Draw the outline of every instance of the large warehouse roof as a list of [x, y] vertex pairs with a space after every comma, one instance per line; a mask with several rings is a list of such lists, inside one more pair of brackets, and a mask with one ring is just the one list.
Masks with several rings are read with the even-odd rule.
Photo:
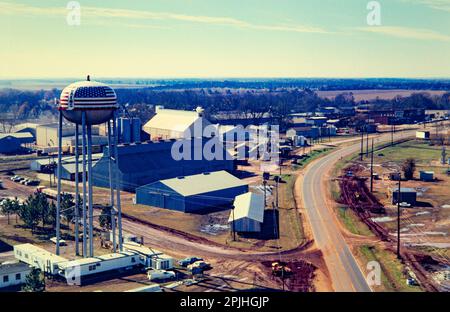
[[236, 196], [234, 203], [234, 217], [233, 215], [233, 211], [230, 213], [229, 222], [233, 222], [233, 217], [235, 221], [242, 218], [248, 218], [262, 223], [264, 220], [264, 199], [263, 195], [249, 192], [241, 195]]
[[164, 180], [159, 181], [183, 196], [188, 196], [205, 193], [246, 185], [246, 183], [225, 171], [221, 171], [200, 174]]
[[178, 132], [182, 132], [187, 130], [190, 126], [202, 118], [197, 111], [187, 111], [167, 109], [160, 109], [155, 116], [148, 121], [144, 126], [144, 131], [148, 128], [165, 129]]
[[2, 139], [8, 137], [13, 137], [19, 139], [32, 139], [34, 138], [32, 134], [27, 132], [23, 132], [25, 133], [0, 133], [0, 139]]

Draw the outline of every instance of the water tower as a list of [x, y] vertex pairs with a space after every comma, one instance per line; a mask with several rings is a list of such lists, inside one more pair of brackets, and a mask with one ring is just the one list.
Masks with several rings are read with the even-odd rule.
[[[116, 122], [118, 109], [117, 98], [114, 90], [106, 84], [93, 81], [87, 75], [87, 80], [73, 83], [62, 90], [58, 107], [59, 115], [58, 137], [57, 196], [56, 229], [56, 255], [60, 250], [60, 225], [61, 203], [61, 170], [63, 117], [68, 121], [75, 124], [75, 207], [81, 207], [81, 217], [78, 210], [74, 208], [75, 234], [75, 244], [76, 254], [79, 255], [79, 226], [81, 222], [83, 232], [82, 251], [83, 257], [93, 257], [94, 253], [93, 242], [93, 196], [92, 173], [92, 126], [104, 123], [107, 124], [109, 162], [109, 173], [111, 216], [111, 222], [114, 252], [116, 252], [116, 214], [118, 228], [119, 250], [122, 251], [122, 230], [120, 192], [118, 182], [118, 153], [117, 149], [118, 141], [118, 135]], [[80, 163], [79, 142], [79, 126], [82, 130], [81, 142], [82, 160], [82, 204], [79, 203], [79, 167]]]

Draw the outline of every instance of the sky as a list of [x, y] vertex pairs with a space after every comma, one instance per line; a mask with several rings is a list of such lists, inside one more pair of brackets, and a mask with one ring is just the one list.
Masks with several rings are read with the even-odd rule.
[[378, 1], [356, 0], [134, 0], [128, 1], [102, 0], [80, 0], [74, 5], [71, 1], [53, 0], [28, 1], [24, 0], [0, 0], [0, 79], [85, 77], [88, 73], [93, 77], [190, 78], [267, 77], [361, 77], [450, 78], [450, 0], [382, 0]]

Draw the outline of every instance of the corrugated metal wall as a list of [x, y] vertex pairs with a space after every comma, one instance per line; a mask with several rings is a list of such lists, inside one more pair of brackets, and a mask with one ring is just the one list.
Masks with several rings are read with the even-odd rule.
[[[203, 158], [199, 160], [183, 160], [177, 161], [173, 159], [171, 151], [174, 141], [164, 141], [162, 142], [156, 142], [125, 146], [119, 146], [119, 171], [120, 189], [128, 191], [134, 191], [136, 187], [144, 185], [161, 180], [166, 179], [214, 171], [225, 170], [231, 172], [235, 169], [233, 160], [207, 160]], [[109, 187], [108, 147], [104, 148], [104, 155], [95, 166], [93, 169], [93, 181], [94, 185], [102, 187]], [[203, 147], [207, 140], [198, 139]], [[193, 143], [191, 153], [193, 155], [193, 149], [195, 144]]]
[[236, 196], [248, 192], [248, 187], [247, 185], [194, 195], [185, 197], [169, 188], [159, 181], [154, 183], [140, 187], [136, 191], [136, 204], [146, 205], [156, 207], [163, 208], [190, 213], [211, 210], [230, 205]]

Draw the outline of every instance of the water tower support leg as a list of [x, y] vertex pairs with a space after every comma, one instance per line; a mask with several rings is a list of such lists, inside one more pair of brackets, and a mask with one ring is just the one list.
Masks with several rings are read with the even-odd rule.
[[94, 257], [93, 230], [93, 194], [92, 171], [92, 129], [91, 125], [87, 125], [87, 136], [88, 150], [87, 154], [88, 158], [88, 191], [89, 221], [89, 253], [90, 257]]
[[123, 250], [122, 226], [121, 211], [120, 191], [119, 178], [118, 154], [118, 134], [116, 125], [117, 115], [117, 111], [114, 115], [113, 123], [114, 143], [114, 149], [115, 169], [116, 195], [116, 202], [118, 217], [118, 227], [119, 249], [121, 253]]
[[83, 224], [83, 257], [87, 258], [87, 218], [86, 214], [87, 198], [86, 172], [86, 113], [82, 111], [82, 147], [83, 175], [82, 179], [83, 181], [83, 204], [82, 208]]
[[75, 223], [75, 252], [78, 257], [79, 255], [79, 209], [80, 205], [79, 200], [79, 149], [79, 126], [80, 125], [76, 124], [75, 129], [75, 207], [74, 211]]
[[109, 174], [110, 192], [111, 214], [111, 230], [113, 238], [112, 237], [113, 247], [113, 251], [115, 254], [116, 250], [116, 227], [115, 214], [114, 201], [114, 197], [113, 168], [113, 154], [112, 145], [111, 138], [112, 140], [111, 125], [111, 121], [107, 122], [108, 137], [108, 141], [109, 161]]
[[62, 111], [59, 111], [58, 137], [58, 153], [57, 176], [58, 176], [57, 183], [57, 196], [56, 219], [56, 254], [59, 255], [60, 253], [60, 220], [61, 198], [61, 174], [62, 152], [62, 120], [63, 116], [62, 115]]

